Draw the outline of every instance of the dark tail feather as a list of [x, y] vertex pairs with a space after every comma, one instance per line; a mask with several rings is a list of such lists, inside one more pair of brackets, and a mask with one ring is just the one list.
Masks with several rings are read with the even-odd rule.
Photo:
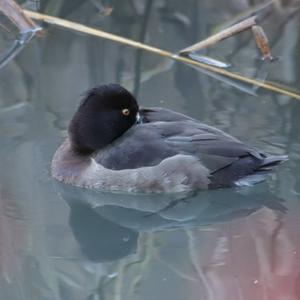
[[261, 172], [268, 171], [272, 170], [272, 168], [288, 160], [288, 156], [287, 155], [283, 155], [281, 156], [269, 156], [264, 159], [261, 164], [257, 170], [257, 171]]

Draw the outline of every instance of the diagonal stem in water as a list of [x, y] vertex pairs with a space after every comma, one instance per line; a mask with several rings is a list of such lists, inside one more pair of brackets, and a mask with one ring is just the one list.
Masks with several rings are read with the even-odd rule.
[[256, 18], [257, 17], [253, 16], [230, 27], [225, 29], [220, 32], [209, 37], [204, 40], [186, 48], [182, 49], [179, 53], [183, 55], [184, 54], [191, 52], [195, 52], [213, 45], [221, 41], [246, 30], [247, 30], [253, 26], [256, 25]]
[[31, 18], [26, 16], [23, 10], [15, 1], [11, 0], [0, 0], [0, 10], [19, 30], [20, 34], [18, 39], [14, 41], [13, 45], [8, 49], [4, 55], [0, 60], [0, 68], [1, 68], [17, 55], [32, 38], [35, 34], [40, 28], [33, 22]]

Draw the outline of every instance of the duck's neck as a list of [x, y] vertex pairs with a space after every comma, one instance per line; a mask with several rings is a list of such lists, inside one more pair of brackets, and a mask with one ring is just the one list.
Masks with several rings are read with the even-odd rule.
[[52, 161], [51, 170], [52, 176], [56, 178], [61, 181], [67, 182], [72, 181], [83, 172], [86, 168], [90, 166], [91, 162], [91, 154], [93, 153], [84, 154], [77, 151], [72, 146], [68, 137], [57, 150], [54, 156]]
[[68, 141], [69, 140], [71, 150], [75, 153], [74, 154], [78, 155], [78, 157], [87, 157], [92, 155], [92, 154], [96, 151], [89, 148], [85, 147], [81, 145], [78, 145], [72, 142], [71, 141], [69, 137]]

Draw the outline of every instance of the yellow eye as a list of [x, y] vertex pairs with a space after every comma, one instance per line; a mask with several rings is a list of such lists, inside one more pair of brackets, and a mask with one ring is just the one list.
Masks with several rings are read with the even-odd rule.
[[122, 110], [122, 113], [124, 116], [128, 116], [130, 114], [130, 110], [126, 108]]

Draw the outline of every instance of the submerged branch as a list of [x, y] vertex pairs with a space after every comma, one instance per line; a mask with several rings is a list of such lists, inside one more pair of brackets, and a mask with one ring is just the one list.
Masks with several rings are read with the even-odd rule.
[[276, 3], [277, 0], [271, 0], [264, 3], [257, 4], [252, 6], [245, 11], [241, 12], [240, 13], [229, 20], [219, 24], [213, 29], [213, 33], [216, 33], [237, 23], [249, 17], [254, 15], [257, 17], [257, 21], [260, 22], [260, 20], [266, 16], [272, 8], [272, 5]]
[[[0, 12], [6, 16], [18, 29], [20, 33], [18, 39], [15, 40], [11, 47], [7, 49], [3, 56], [0, 59], [0, 68], [1, 68], [17, 55], [32, 38], [38, 30], [42, 29], [36, 25], [31, 18], [26, 16], [23, 10], [15, 1], [11, 0], [0, 0]], [[1, 25], [3, 29], [8, 30], [6, 27]]]
[[97, 29], [93, 28], [77, 23], [69, 21], [59, 18], [27, 10], [24, 10], [24, 12], [28, 17], [58, 26], [83, 33], [89, 34], [136, 48], [140, 49], [177, 61], [192, 65], [205, 70], [228, 77], [228, 78], [260, 87], [267, 90], [291, 97], [295, 99], [300, 100], [300, 93], [293, 91], [288, 87], [280, 87], [272, 83], [268, 82], [263, 82], [235, 73], [199, 62], [161, 49], [154, 47], [129, 39]]
[[183, 49], [179, 52], [181, 55], [192, 52], [195, 52], [213, 45], [221, 41], [246, 30], [247, 30], [253, 26], [256, 25], [256, 18], [257, 17], [253, 16], [230, 27], [225, 29], [220, 32], [213, 35], [207, 38], [206, 39], [186, 48]]
[[6, 16], [19, 28], [20, 32], [27, 32], [32, 30], [37, 27], [33, 21], [28, 17], [24, 14], [23, 10], [15, 1], [11, 0], [0, 0], [0, 11]]
[[269, 42], [267, 37], [262, 27], [260, 26], [254, 26], [253, 25], [252, 30], [255, 40], [257, 46], [261, 52], [262, 56], [262, 59], [268, 59], [273, 60], [273, 57], [272, 57], [269, 45]]

